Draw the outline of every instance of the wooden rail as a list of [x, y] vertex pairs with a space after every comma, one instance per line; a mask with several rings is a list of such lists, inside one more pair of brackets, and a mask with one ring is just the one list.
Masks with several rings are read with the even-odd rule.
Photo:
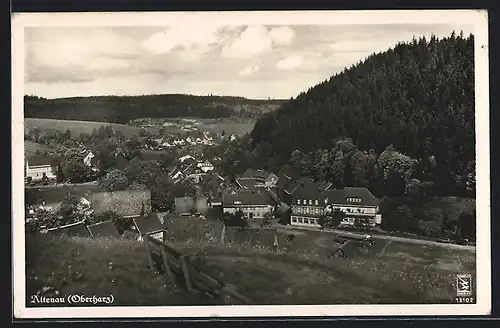
[[152, 270], [157, 270], [165, 275], [166, 284], [175, 285], [180, 281], [187, 292], [206, 295], [214, 299], [218, 299], [224, 304], [229, 304], [240, 303], [249, 305], [254, 304], [249, 299], [237, 292], [237, 286], [227, 284], [207, 273], [205, 268], [200, 264], [192, 262], [190, 256], [179, 252], [167, 244], [146, 234], [142, 236], [146, 251], [149, 265]]

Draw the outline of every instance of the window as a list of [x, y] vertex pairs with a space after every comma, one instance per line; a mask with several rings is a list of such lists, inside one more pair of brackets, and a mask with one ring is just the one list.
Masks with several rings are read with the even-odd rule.
[[318, 206], [319, 204], [318, 200], [315, 200], [315, 205]]
[[296, 217], [292, 217], [291, 219], [292, 223], [297, 223], [297, 218]]
[[304, 222], [305, 224], [309, 224], [309, 219], [308, 218], [304, 218]]
[[301, 204], [300, 199], [297, 199], [297, 204], [300, 205]]
[[303, 219], [302, 218], [298, 218], [298, 223], [303, 223]]
[[312, 205], [312, 200], [309, 200], [309, 205]]

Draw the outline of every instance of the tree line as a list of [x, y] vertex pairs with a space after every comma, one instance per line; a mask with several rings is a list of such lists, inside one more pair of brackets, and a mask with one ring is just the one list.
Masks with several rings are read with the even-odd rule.
[[207, 118], [227, 118], [239, 115], [240, 108], [249, 108], [258, 114], [271, 108], [277, 108], [281, 101], [277, 100], [253, 100], [237, 97], [201, 96], [177, 94], [169, 94], [165, 95], [121, 96], [84, 97], [49, 99], [33, 96], [24, 96], [24, 109], [25, 117], [32, 118], [60, 119], [67, 120], [94, 121], [124, 124], [134, 119], [147, 117], [156, 118], [194, 117]]

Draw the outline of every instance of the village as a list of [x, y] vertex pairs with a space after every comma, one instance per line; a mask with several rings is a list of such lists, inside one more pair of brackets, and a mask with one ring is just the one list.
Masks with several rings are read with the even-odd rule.
[[[164, 169], [174, 186], [189, 185], [184, 194], [176, 194], [170, 209], [159, 209], [152, 201], [152, 192], [147, 188], [125, 188], [121, 190], [103, 190], [98, 179], [100, 167], [98, 156], [81, 143], [77, 143], [77, 152], [82, 163], [96, 178], [81, 183], [58, 182], [58, 169], [50, 154], [27, 156], [26, 161], [26, 190], [37, 195], [31, 200], [26, 200], [26, 222], [53, 222], [37, 225], [41, 233], [64, 233], [73, 236], [93, 236], [122, 237], [140, 240], [142, 234], [149, 234], [161, 239], [165, 218], [187, 220], [193, 217], [210, 220], [224, 220], [226, 225], [259, 228], [278, 226], [307, 229], [323, 229], [328, 226], [328, 219], [338, 213], [342, 214], [335, 227], [368, 230], [379, 227], [382, 219], [379, 210], [379, 200], [365, 187], [346, 187], [336, 190], [331, 182], [313, 180], [306, 178], [292, 179], [289, 175], [249, 168], [234, 177], [224, 176], [219, 166], [222, 160], [219, 156], [208, 157], [199, 152], [191, 151], [198, 146], [213, 146], [222, 139], [232, 143], [237, 137], [233, 135], [213, 137], [206, 133], [200, 137], [188, 136], [183, 138], [178, 136], [161, 137], [153, 135], [145, 138], [141, 146], [142, 150], [157, 152], [174, 147], [180, 150], [175, 154], [186, 154], [172, 159]], [[129, 162], [125, 150], [119, 147], [113, 154], [116, 167], [125, 170]], [[69, 209], [61, 209], [69, 196], [74, 203]], [[39, 219], [47, 213], [57, 217], [50, 221]], [[121, 218], [120, 224], [115, 218]], [[124, 145], [131, 140], [125, 140]]]

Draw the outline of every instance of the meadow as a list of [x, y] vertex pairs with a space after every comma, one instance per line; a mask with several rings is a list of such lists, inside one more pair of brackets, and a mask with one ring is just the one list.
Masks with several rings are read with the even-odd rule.
[[24, 152], [26, 157], [36, 155], [38, 151], [40, 154], [44, 154], [53, 150], [51, 147], [38, 143], [29, 140], [25, 140], [24, 143]]
[[[451, 303], [455, 296], [455, 274], [460, 273], [475, 273], [475, 253], [381, 240], [376, 240], [371, 250], [361, 250], [357, 247], [346, 248], [347, 258], [328, 258], [335, 246], [332, 234], [319, 232], [294, 232], [295, 237], [290, 246], [284, 241], [291, 232], [284, 229], [227, 229], [225, 243], [221, 243], [222, 222], [190, 218], [174, 218], [166, 217], [167, 243], [183, 253], [190, 254], [192, 260], [226, 283], [238, 285], [238, 291], [258, 304], [266, 305], [281, 304], [399, 304], [422, 303]], [[207, 301], [165, 286], [161, 276], [147, 269], [146, 251], [140, 242], [117, 239], [90, 239], [41, 236], [28, 238], [27, 257], [28, 293], [33, 292], [45, 285], [53, 286], [63, 294], [74, 292], [94, 294], [97, 289], [101, 293], [112, 293], [117, 300], [116, 305], [204, 305]], [[276, 233], [278, 237], [279, 245], [277, 250], [271, 248]]]
[[[83, 133], [92, 133], [93, 129], [97, 129], [103, 125], [110, 125], [116, 131], [121, 131], [125, 137], [129, 137], [138, 134], [142, 128], [119, 124], [115, 124], [103, 122], [83, 121], [62, 120], [50, 119], [25, 118], [24, 123], [24, 128], [26, 132], [30, 129], [36, 127], [41, 130], [50, 131], [58, 131], [65, 132], [68, 128], [74, 136]], [[158, 128], [148, 128], [146, 129], [152, 132], [156, 132], [160, 129]]]

